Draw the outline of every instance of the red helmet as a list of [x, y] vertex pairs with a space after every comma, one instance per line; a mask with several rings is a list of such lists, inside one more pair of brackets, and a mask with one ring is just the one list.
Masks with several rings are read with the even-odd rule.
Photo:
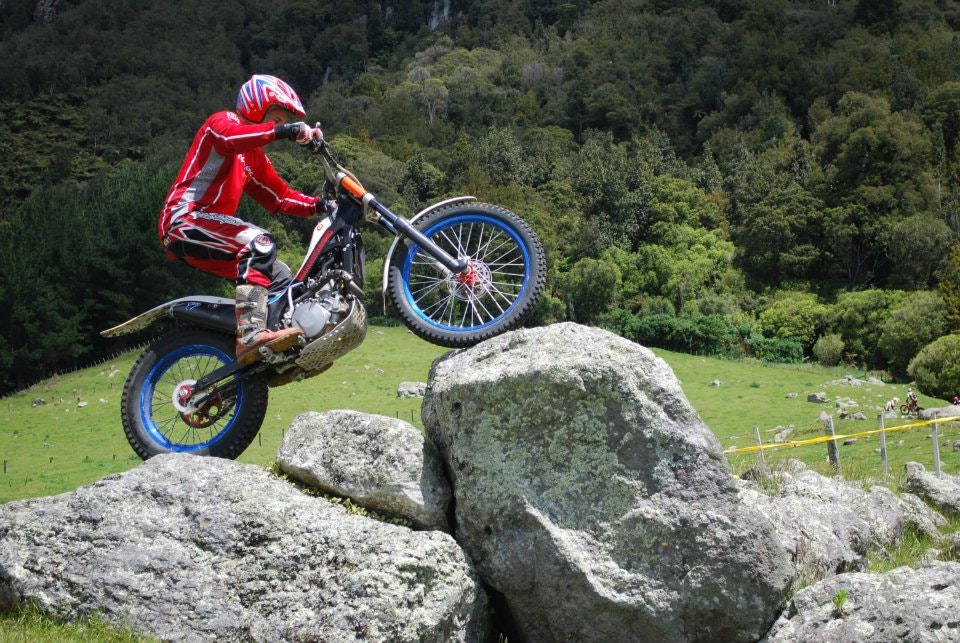
[[300, 99], [292, 87], [282, 80], [274, 76], [257, 74], [252, 76], [240, 89], [237, 100], [236, 111], [250, 121], [259, 123], [263, 121], [267, 111], [272, 107], [279, 106], [300, 117], [304, 117], [306, 113]]

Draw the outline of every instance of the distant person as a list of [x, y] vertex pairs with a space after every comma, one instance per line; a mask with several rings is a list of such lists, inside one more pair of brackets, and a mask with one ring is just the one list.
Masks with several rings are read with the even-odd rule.
[[197, 132], [180, 170], [167, 196], [158, 223], [160, 240], [167, 254], [203, 271], [235, 282], [237, 327], [236, 357], [245, 364], [259, 359], [259, 348], [264, 345], [277, 352], [295, 346], [303, 332], [298, 327], [272, 331], [266, 329], [268, 288], [273, 280], [277, 247], [268, 231], [235, 217], [243, 193], [247, 194], [271, 213], [305, 217], [326, 213], [326, 201], [293, 190], [277, 174], [262, 148], [277, 139], [292, 139], [303, 145], [322, 136], [322, 131], [303, 122], [286, 122], [295, 117], [303, 118], [306, 114], [300, 99], [289, 84], [272, 75], [254, 75], [240, 88], [235, 111], [221, 111], [209, 116]]
[[907, 392], [906, 397], [906, 402], [908, 406], [912, 407], [916, 407], [918, 404], [918, 398], [916, 394], [911, 387]]

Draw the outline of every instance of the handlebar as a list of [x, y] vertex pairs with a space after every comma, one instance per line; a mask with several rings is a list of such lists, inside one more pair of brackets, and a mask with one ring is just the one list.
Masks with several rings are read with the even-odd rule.
[[[324, 137], [313, 139], [308, 145], [312, 152], [318, 156], [323, 166], [327, 180], [333, 185], [336, 192], [342, 189], [360, 202], [365, 203], [374, 197], [362, 185], [357, 177], [348, 170], [337, 163], [330, 153], [329, 146]], [[315, 127], [320, 128], [319, 121]]]

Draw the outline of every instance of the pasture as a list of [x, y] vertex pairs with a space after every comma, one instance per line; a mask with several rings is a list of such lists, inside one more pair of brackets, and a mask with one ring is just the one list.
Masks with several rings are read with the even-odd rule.
[[[124, 380], [137, 355], [132, 352], [90, 368], [50, 378], [0, 401], [0, 502], [65, 492], [135, 466], [140, 462], [124, 439], [118, 413]], [[766, 443], [786, 427], [794, 426], [788, 440], [801, 440], [823, 434], [823, 425], [817, 419], [822, 410], [834, 416], [836, 433], [846, 435], [877, 428], [877, 415], [889, 397], [905, 398], [906, 384], [848, 386], [834, 382], [848, 375], [865, 380], [867, 373], [811, 365], [777, 366], [751, 361], [733, 361], [655, 350], [674, 370], [688, 399], [726, 449], [754, 445], [754, 425]], [[419, 398], [398, 398], [395, 391], [401, 381], [426, 381], [431, 362], [447, 351], [418, 339], [402, 327], [371, 327], [365, 343], [318, 377], [270, 390], [270, 403], [262, 430], [239, 460], [269, 468], [286, 429], [300, 412], [345, 409], [398, 417], [422, 429]], [[887, 434], [892, 483], [911, 459], [931, 469], [933, 461], [929, 427]], [[879, 436], [858, 437], [855, 443], [840, 447], [842, 474], [851, 477], [880, 477]], [[832, 472], [826, 461], [825, 444], [765, 451], [768, 464], [787, 457], [799, 458], [823, 473]], [[950, 473], [960, 472], [960, 455], [952, 449], [960, 434], [954, 425], [939, 425], [943, 471]], [[757, 453], [727, 455], [734, 474], [757, 464]], [[864, 412], [868, 420], [839, 420], [837, 398], [857, 403], [848, 410]], [[821, 405], [806, 401], [808, 393], [826, 392], [828, 402]], [[946, 406], [944, 401], [921, 397], [923, 407]], [[886, 419], [885, 427], [909, 423], [907, 419]]]

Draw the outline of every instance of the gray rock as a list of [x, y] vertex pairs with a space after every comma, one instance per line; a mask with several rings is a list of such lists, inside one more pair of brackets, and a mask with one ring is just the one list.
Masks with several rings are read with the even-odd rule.
[[755, 641], [774, 618], [792, 580], [792, 570], [767, 518], [740, 503], [719, 443], [686, 400], [671, 369], [649, 350], [604, 331], [566, 323], [509, 333], [434, 361], [423, 411], [425, 426], [444, 456], [453, 479], [458, 537], [487, 583], [503, 594], [522, 640], [635, 641], [639, 637], [663, 642], [700, 640]]
[[944, 514], [951, 516], [960, 516], [960, 476], [945, 474], [938, 478], [935, 473], [928, 473], [923, 465], [915, 462], [909, 462], [905, 464], [907, 489], [932, 505]]
[[280, 469], [294, 479], [325, 492], [346, 497], [366, 508], [407, 518], [420, 528], [449, 531], [446, 512], [452, 495], [436, 447], [424, 438], [420, 431], [403, 420], [345, 410], [323, 413], [309, 412], [294, 419], [278, 450], [277, 463]]
[[413, 382], [407, 381], [399, 383], [397, 391], [397, 397], [404, 398], [422, 398], [426, 391], [428, 384], [423, 382]]
[[940, 529], [948, 525], [948, 520], [913, 493], [901, 492], [898, 497], [904, 509], [904, 516], [905, 524], [913, 527], [920, 533], [930, 536], [934, 540], [939, 540], [941, 536]]
[[818, 392], [816, 393], [808, 394], [807, 399], [808, 402], [817, 403], [827, 403], [827, 396], [825, 392]]
[[[920, 569], [902, 567], [883, 574], [857, 573], [844, 574], [825, 579], [796, 593], [784, 613], [764, 639], [765, 643], [795, 643], [801, 641], [820, 641], [869, 643], [955, 641], [960, 640], [960, 617], [956, 608], [960, 603], [960, 562], [936, 562]], [[842, 604], [838, 597], [842, 591], [846, 594]]]
[[791, 425], [785, 428], [779, 426], [777, 427], [778, 431], [774, 435], [773, 442], [778, 443], [785, 442], [794, 431], [796, 426]]
[[885, 549], [901, 542], [908, 527], [937, 540], [940, 536], [938, 527], [947, 524], [945, 520], [911, 494], [897, 495], [885, 487], [873, 486], [866, 490], [858, 486], [805, 469], [789, 468], [778, 472], [780, 487], [775, 496], [767, 496], [750, 484], [741, 483], [741, 493], [745, 502], [765, 512], [772, 520], [783, 545], [790, 554], [801, 580], [815, 580], [839, 573], [865, 570], [868, 544]]
[[784, 552], [789, 556], [795, 568], [795, 573], [799, 582], [808, 582], [846, 571], [866, 569], [866, 555], [870, 534], [869, 526], [851, 509], [843, 505], [819, 502], [815, 499], [783, 489], [774, 497], [767, 496], [750, 483], [740, 482], [740, 491], [742, 502], [756, 511], [762, 511], [772, 521]]
[[864, 381], [852, 375], [849, 374], [841, 378], [827, 382], [826, 386], [842, 386], [859, 387], [863, 385]]
[[924, 409], [920, 414], [920, 418], [927, 420], [950, 418], [960, 416], [960, 407], [951, 404], [951, 406]]
[[203, 641], [213, 640], [436, 641], [477, 641], [488, 632], [487, 601], [470, 563], [450, 536], [438, 531], [418, 532], [347, 513], [342, 507], [308, 495], [258, 467], [221, 459], [171, 455], [154, 457], [137, 468], [67, 494], [0, 505], [0, 611], [28, 601], [70, 622], [92, 614], [164, 640]]

